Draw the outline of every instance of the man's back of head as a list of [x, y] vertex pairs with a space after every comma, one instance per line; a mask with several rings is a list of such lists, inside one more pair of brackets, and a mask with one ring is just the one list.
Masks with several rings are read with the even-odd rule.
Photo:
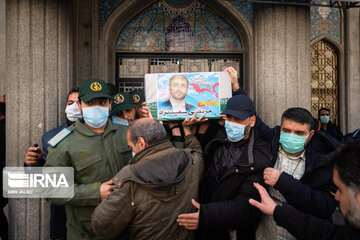
[[329, 164], [337, 170], [341, 179], [348, 187], [352, 187], [360, 192], [360, 140], [354, 140], [356, 141], [349, 142], [345, 144], [329, 155], [326, 158]]
[[153, 119], [147, 118], [140, 118], [142, 119], [135, 120], [130, 126], [128, 130], [130, 139], [135, 145], [136, 143], [140, 137], [144, 139], [144, 140], [149, 146], [166, 140], [167, 139], [167, 135], [165, 130], [162, 124], [159, 122]]
[[346, 143], [334, 152], [327, 156], [327, 160], [330, 166], [334, 167], [334, 175], [333, 179], [335, 184], [338, 188], [335, 195], [335, 199], [340, 202], [340, 209], [346, 220], [352, 225], [359, 229], [360, 229], [360, 140], [354, 140]]

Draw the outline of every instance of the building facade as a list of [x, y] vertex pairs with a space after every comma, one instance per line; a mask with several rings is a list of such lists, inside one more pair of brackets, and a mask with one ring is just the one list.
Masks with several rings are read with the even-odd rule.
[[[360, 3], [348, 8], [341, 2], [329, 7], [328, 1], [310, 1], [312, 6], [289, 4], [267, 4], [260, 1], [188, 0], [50, 0], [43, 1], [32, 0], [0, 0], [0, 45], [5, 50], [0, 52], [0, 96], [6, 93], [7, 111], [7, 166], [22, 166], [27, 147], [39, 142], [43, 133], [61, 124], [64, 120], [65, 99], [68, 91], [90, 77], [98, 77], [115, 84], [121, 90], [129, 91], [143, 86], [144, 73], [221, 71], [229, 65], [238, 69], [240, 84], [254, 101], [258, 115], [271, 126], [279, 125], [282, 112], [289, 107], [303, 107], [311, 111], [317, 118], [317, 110], [323, 106], [333, 110], [332, 121], [340, 125], [344, 134], [360, 127], [360, 28]], [[9, 206], [10, 232], [13, 239], [49, 239], [49, 210], [45, 201], [34, 199], [11, 199]]]

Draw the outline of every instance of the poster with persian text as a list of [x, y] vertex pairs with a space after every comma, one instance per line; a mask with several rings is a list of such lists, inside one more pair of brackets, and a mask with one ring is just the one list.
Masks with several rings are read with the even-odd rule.
[[177, 73], [145, 74], [145, 93], [147, 105], [150, 109], [154, 118], [161, 121], [172, 120], [182, 120], [188, 117], [193, 117], [196, 112], [198, 118], [206, 113], [206, 118], [215, 119], [220, 118], [220, 113], [225, 109], [227, 100], [232, 96], [230, 75], [226, 72], [201, 72], [199, 73]]

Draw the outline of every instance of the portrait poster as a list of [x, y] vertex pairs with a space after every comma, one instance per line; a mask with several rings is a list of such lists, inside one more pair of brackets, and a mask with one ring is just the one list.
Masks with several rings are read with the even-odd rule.
[[225, 109], [227, 100], [232, 96], [230, 75], [226, 72], [201, 72], [199, 73], [177, 73], [145, 74], [145, 93], [147, 105], [150, 109], [154, 118], [161, 121], [172, 120], [182, 120], [188, 117], [193, 117], [196, 112], [198, 117], [206, 114], [206, 118], [215, 119], [220, 118], [220, 113]]

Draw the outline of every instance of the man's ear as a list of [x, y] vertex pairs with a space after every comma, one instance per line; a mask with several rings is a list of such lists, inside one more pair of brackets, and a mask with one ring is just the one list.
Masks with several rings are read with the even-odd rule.
[[316, 132], [313, 130], [311, 130], [309, 136], [309, 142], [310, 140], [314, 134]]
[[250, 127], [254, 127], [254, 126], [256, 122], [256, 116], [251, 116], [250, 119]]
[[138, 142], [137, 147], [141, 150], [145, 149], [147, 147], [147, 143], [145, 142], [144, 138], [140, 137], [138, 137]]
[[307, 139], [307, 142], [304, 144], [307, 145], [310, 141], [315, 132], [314, 130], [311, 130]]
[[81, 104], [80, 100], [78, 103], [77, 101], [78, 108], [80, 112], [81, 113], [82, 113]]

